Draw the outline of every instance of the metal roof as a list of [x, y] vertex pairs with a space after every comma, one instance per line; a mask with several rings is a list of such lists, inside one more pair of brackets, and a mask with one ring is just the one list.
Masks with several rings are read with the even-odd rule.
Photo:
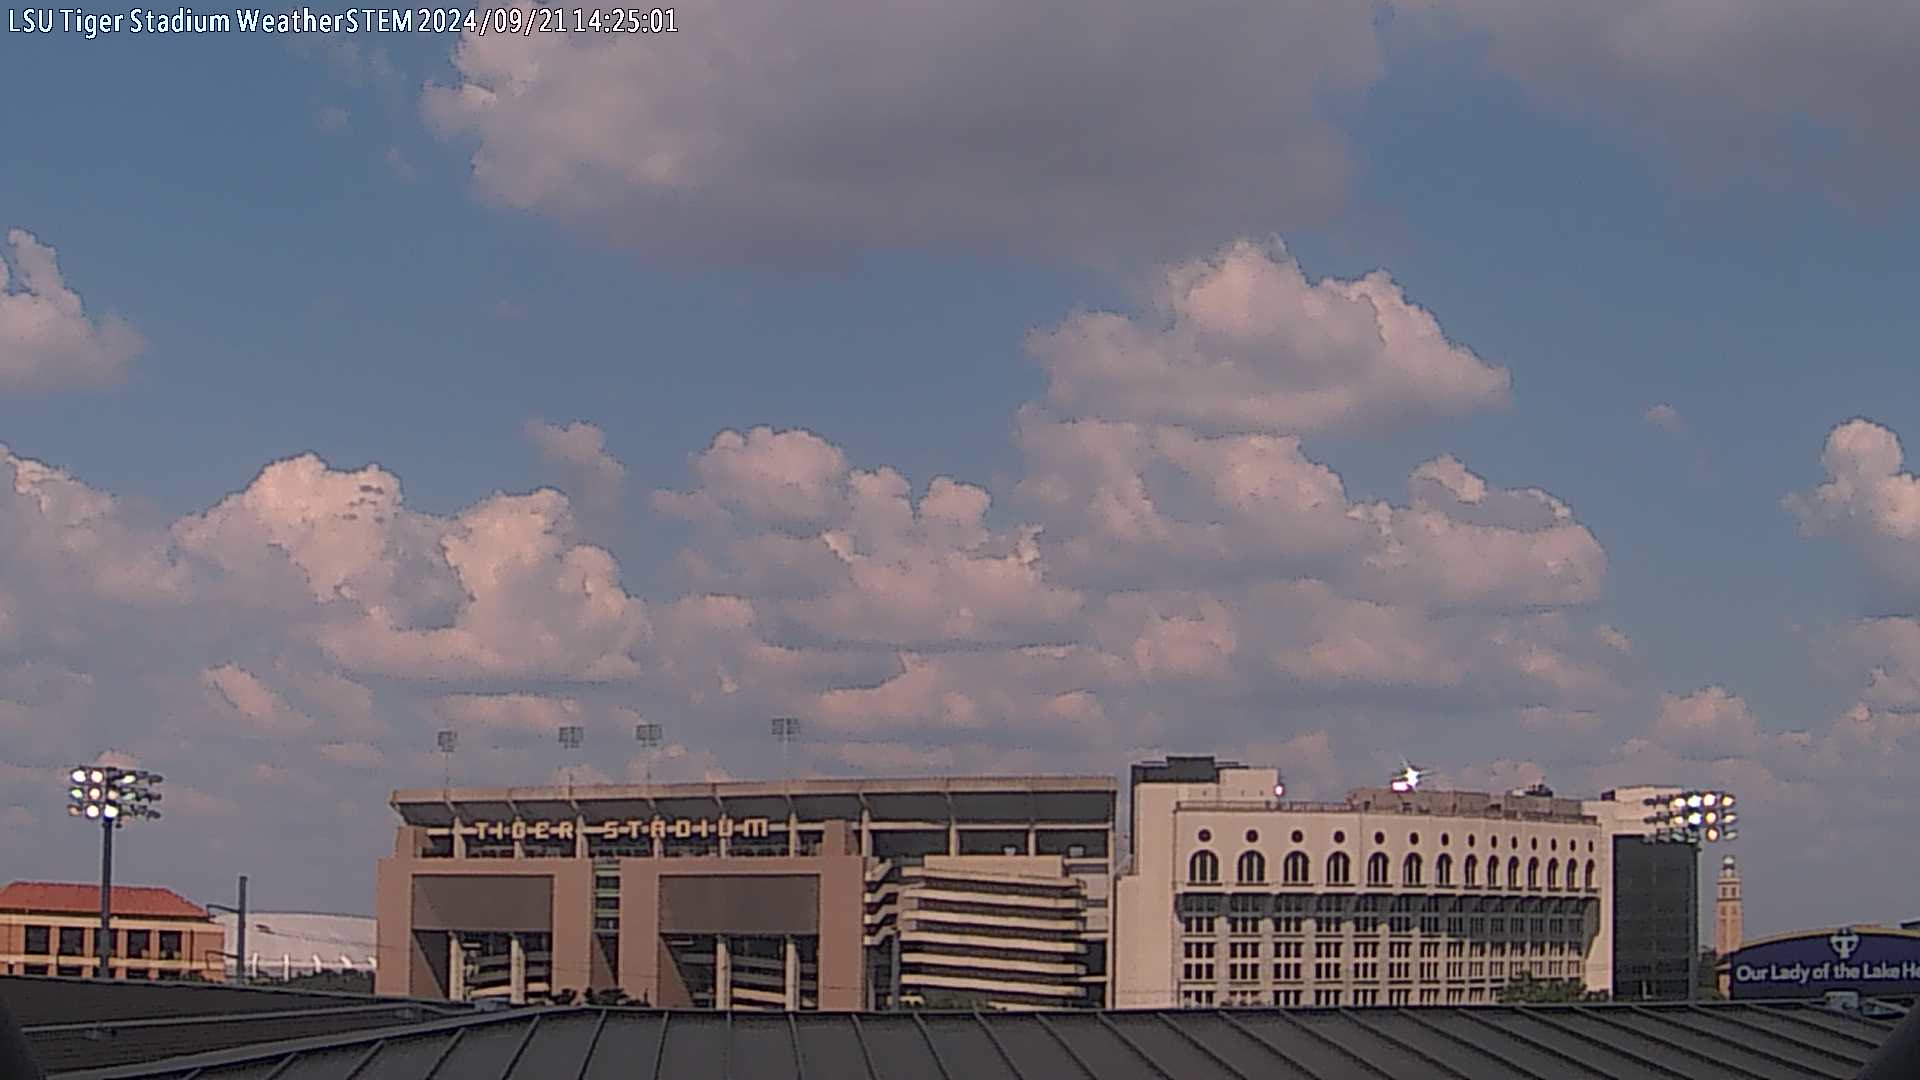
[[1208, 1010], [1028, 1013], [897, 1013], [887, 1014], [662, 1012], [614, 1009], [541, 1009], [472, 1014], [409, 1026], [254, 1046], [127, 1067], [55, 1072], [52, 1080], [432, 1080], [1016, 1080], [1397, 1080], [1427, 1076], [1465, 1080], [1663, 1080], [1853, 1078], [1892, 1032], [1893, 1023], [1797, 1002], [1554, 1005], [1287, 1010]]

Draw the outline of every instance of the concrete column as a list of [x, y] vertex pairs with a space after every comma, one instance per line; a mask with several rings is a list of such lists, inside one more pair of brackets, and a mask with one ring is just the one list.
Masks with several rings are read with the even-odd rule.
[[873, 857], [873, 842], [871, 823], [871, 811], [864, 805], [861, 809], [859, 828], [860, 854], [864, 857]]
[[729, 939], [724, 934], [716, 936], [715, 957], [715, 1008], [723, 1011], [732, 1009], [731, 984], [731, 964]]
[[790, 936], [785, 941], [784, 955], [785, 995], [785, 1007], [789, 1012], [799, 1011], [801, 1004], [801, 966], [796, 939]]
[[583, 816], [575, 816], [575, 858], [588, 858], [589, 850], [586, 829], [586, 823]]
[[1026, 835], [1026, 855], [1033, 856], [1037, 854], [1037, 830], [1031, 824]]
[[520, 934], [510, 934], [510, 1002], [515, 1005], [526, 1004], [526, 957], [523, 939]]
[[463, 822], [456, 816], [452, 822], [451, 832], [453, 857], [463, 859], [466, 855], [466, 838], [462, 831]]
[[795, 856], [799, 854], [800, 838], [797, 813], [790, 809], [787, 825], [789, 844], [789, 856]]
[[463, 1001], [466, 996], [466, 987], [463, 945], [457, 931], [448, 935], [449, 945], [448, 968], [448, 989], [447, 996], [450, 1001]]
[[959, 830], [957, 823], [950, 817], [947, 830], [948, 855], [955, 856], [960, 855]]

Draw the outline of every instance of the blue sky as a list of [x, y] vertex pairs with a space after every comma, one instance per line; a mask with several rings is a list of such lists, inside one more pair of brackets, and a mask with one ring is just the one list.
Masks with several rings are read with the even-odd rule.
[[[1035, 170], [1009, 189], [1073, 186], [1089, 220], [1028, 244], [1034, 218], [957, 205], [953, 230], [915, 223], [921, 208], [879, 179], [818, 211], [804, 152], [754, 158], [756, 140], [875, 93], [952, 90], [939, 64], [917, 85], [910, 56], [872, 58], [871, 86], [830, 67], [793, 96], [825, 104], [755, 119], [769, 85], [685, 82], [686, 94], [741, 95], [735, 111], [618, 111], [619, 94], [716, 49], [765, 46], [754, 13], [689, 10], [677, 41], [530, 42], [528, 71], [559, 135], [501, 111], [436, 122], [422, 85], [501, 84], [506, 45], [459, 60], [448, 37], [101, 39], [9, 37], [0, 43], [15, 84], [48, 90], [1, 117], [0, 222], [50, 245], [90, 316], [119, 315], [146, 343], [111, 385], [0, 390], [0, 442], [116, 499], [117, 515], [154, 525], [205, 512], [278, 461], [312, 450], [337, 471], [377, 464], [400, 479], [408, 509], [445, 522], [492, 495], [554, 485], [583, 505], [577, 475], [529, 444], [528, 421], [592, 423], [625, 471], [617, 498], [579, 513], [571, 541], [606, 548], [628, 593], [657, 608], [685, 595], [754, 595], [749, 564], [689, 579], [682, 552], [705, 550], [700, 524], [659, 512], [649, 493], [702, 488], [690, 461], [723, 430], [802, 429], [839, 448], [852, 468], [896, 468], [921, 496], [939, 475], [991, 490], [996, 531], [1028, 520], [1015, 488], [1033, 471], [1015, 435], [1021, 407], [1048, 399], [1049, 374], [1022, 341], [1082, 310], [1116, 310], [1150, 324], [1142, 287], [1171, 262], [1208, 258], [1238, 236], [1281, 242], [1311, 280], [1384, 272], [1460, 346], [1512, 375], [1510, 405], [1304, 432], [1305, 456], [1338, 472], [1349, 499], [1406, 503], [1409, 472], [1449, 453], [1495, 488], [1545, 488], [1605, 550], [1604, 584], [1563, 610], [1631, 637], [1601, 704], [1495, 692], [1472, 709], [1346, 703], [1241, 685], [1096, 694], [1126, 749], [1293, 755], [1331, 790], [1375, 779], [1377, 759], [1413, 752], [1464, 784], [1543, 774], [1573, 791], [1620, 781], [1620, 748], [1658, 728], [1662, 697], [1725, 686], [1757, 724], [1750, 747], [1653, 755], [1664, 782], [1734, 784], [1762, 769], [1745, 860], [1753, 932], [1909, 914], [1898, 874], [1859, 864], [1859, 896], [1808, 884], [1805, 846], [1830, 828], [1876, 837], [1912, 810], [1864, 782], [1842, 807], [1811, 795], [1916, 753], [1905, 704], [1879, 699], [1881, 751], [1799, 776], [1775, 732], [1828, 729], [1862, 697], [1873, 665], [1847, 635], [1861, 617], [1911, 613], [1904, 527], [1862, 502], [1833, 518], [1836, 541], [1805, 537], [1782, 497], [1819, 486], [1828, 433], [1858, 416], [1901, 436], [1916, 431], [1911, 199], [1859, 208], [1851, 181], [1910, 161], [1909, 146], [1855, 149], [1823, 171], [1669, 153], [1671, 139], [1799, 142], [1798, 127], [1843, 127], [1864, 103], [1833, 93], [1702, 95], [1650, 120], [1596, 61], [1556, 82], [1512, 56], [1567, 47], [1555, 27], [1467, 0], [1333, 34], [1331, 96], [1242, 115], [1208, 105], [1238, 74], [1198, 87], [1193, 107], [1243, 156], [1246, 132], [1294, 138], [1259, 117], [1301, 112], [1302, 152], [1343, 158], [1330, 201], [1280, 189], [1290, 174], [1210, 171], [1205, 131], [1155, 152], [1164, 130], [1092, 118], [1068, 57], [1055, 66], [1044, 33], [1008, 60], [1035, 89], [1032, 127], [984, 125], [932, 164], [950, 175]], [[444, 692], [571, 701], [613, 733], [621, 705], [675, 717], [684, 769], [750, 775], [771, 765], [735, 707], [665, 675], [585, 679], [567, 665], [461, 679], [346, 661], [290, 630], [287, 646], [118, 668], [111, 636], [16, 641], [10, 663], [48, 660], [97, 680], [82, 729], [153, 765], [191, 745], [221, 761], [308, 759], [322, 743], [364, 774], [357, 813], [315, 794], [299, 812], [377, 837], [348, 846], [331, 870], [265, 865], [254, 879], [274, 903], [363, 908], [385, 818], [378, 792], [431, 777], [429, 712]], [[226, 661], [274, 684], [269, 667], [310, 663], [373, 688], [383, 731], [340, 734], [320, 708], [286, 736], [212, 728], [162, 738], [112, 704], [156, 700], [167, 715], [192, 715], [198, 674]], [[1060, 768], [1119, 768], [1108, 746], [1023, 742], [1018, 724], [952, 727], [929, 715], [863, 758], [816, 747], [817, 769], [993, 767], [1009, 759]], [[131, 869], [206, 894], [270, 843], [229, 837], [202, 849], [180, 836], [127, 846]], [[639, 149], [680, 139], [735, 154], [666, 197], [595, 159], [595, 140]], [[0, 757], [19, 834], [57, 826], [23, 778], [100, 746], [0, 729]], [[767, 695], [831, 715], [826, 695], [887, 680], [893, 651], [843, 627], [836, 668]], [[1576, 737], [1537, 728], [1516, 745], [1496, 718], [1530, 706], [1598, 713], [1601, 727]], [[1051, 122], [1109, 174], [1010, 149]], [[824, 124], [817, 141], [845, 158], [819, 175], [904, 168], [879, 145], [870, 169], [845, 147], [870, 131]], [[84, 876], [86, 859], [0, 845], [19, 875]], [[1106, 198], [1166, 227], [1129, 247], [1129, 224], [1099, 218]], [[1126, 176], [1192, 168], [1192, 204]], [[593, 51], [603, 84], [567, 82], [567, 48]], [[1863, 3], [1850, 22], [1885, 31], [1906, 16]], [[496, 743], [533, 746], [535, 718], [497, 728]], [[585, 163], [557, 178], [532, 175], [542, 155]], [[227, 691], [232, 723], [273, 726]], [[1659, 402], [1685, 420], [1672, 432], [1644, 418]], [[499, 188], [475, 160], [518, 163]], [[235, 828], [209, 803], [202, 837]], [[1329, 757], [1302, 749], [1315, 731], [1333, 738]], [[1192, 715], [1212, 707], [1244, 718], [1216, 725]], [[823, 741], [863, 735], [822, 720]], [[217, 794], [217, 774], [182, 777]]]

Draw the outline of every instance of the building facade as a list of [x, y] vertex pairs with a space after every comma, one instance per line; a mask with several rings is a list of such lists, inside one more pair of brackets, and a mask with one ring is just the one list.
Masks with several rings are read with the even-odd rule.
[[1596, 945], [1613, 878], [1604, 829], [1578, 802], [1549, 794], [1361, 789], [1339, 803], [1287, 802], [1278, 796], [1278, 772], [1202, 757], [1174, 757], [1131, 770], [1130, 863], [1116, 885], [1115, 1005], [1124, 1008], [1245, 1005], [1340, 1006], [1485, 1003], [1517, 976], [1580, 981], [1590, 990], [1607, 991], [1612, 969]]
[[945, 994], [985, 1008], [1096, 1007], [1109, 1003], [1112, 858], [1117, 787], [1109, 777], [858, 780], [395, 792], [391, 802], [402, 821], [394, 854], [378, 867], [378, 992], [455, 999], [535, 1000], [558, 991], [619, 991], [661, 1007], [733, 1009], [886, 1009]]
[[[224, 981], [225, 975], [224, 933], [206, 910], [165, 888], [115, 885], [111, 891], [110, 971], [113, 979]], [[93, 978], [98, 974], [99, 887], [74, 883], [14, 882], [0, 889], [0, 973]]]
[[[375, 919], [365, 916], [305, 912], [251, 911], [248, 918], [247, 955], [228, 957], [229, 978], [233, 978], [243, 961], [248, 981], [288, 980], [297, 976], [325, 973], [373, 972], [377, 969]], [[214, 916], [228, 939], [238, 945], [237, 916], [229, 911]]]

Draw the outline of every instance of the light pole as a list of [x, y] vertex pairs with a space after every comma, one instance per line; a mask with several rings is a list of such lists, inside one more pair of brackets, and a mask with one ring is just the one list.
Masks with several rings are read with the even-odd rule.
[[450, 791], [452, 758], [458, 742], [458, 734], [456, 730], [447, 729], [436, 732], [436, 744], [439, 751], [443, 756], [444, 767], [443, 780], [443, 796]]
[[247, 958], [246, 940], [248, 927], [248, 875], [238, 875], [237, 908], [214, 903], [204, 905], [210, 910], [236, 915], [235, 970], [235, 982], [244, 986], [248, 977], [246, 966]]
[[657, 723], [643, 722], [635, 725], [635, 737], [643, 752], [645, 785], [651, 787], [651, 771], [654, 758], [662, 744], [663, 734], [661, 725]]
[[[582, 726], [569, 725], [558, 728], [558, 741], [562, 748], [570, 753], [579, 751], [583, 743], [584, 731]], [[566, 771], [568, 795], [571, 799], [573, 784], [573, 771], [572, 758], [569, 757]]]
[[111, 894], [113, 835], [125, 819], [158, 819], [162, 816], [154, 806], [162, 797], [152, 789], [163, 781], [163, 777], [151, 772], [101, 764], [76, 767], [69, 771], [68, 815], [99, 822], [102, 829], [102, 854], [100, 888], [100, 921], [96, 936], [98, 964], [97, 978], [111, 980], [112, 931], [111, 926]]

